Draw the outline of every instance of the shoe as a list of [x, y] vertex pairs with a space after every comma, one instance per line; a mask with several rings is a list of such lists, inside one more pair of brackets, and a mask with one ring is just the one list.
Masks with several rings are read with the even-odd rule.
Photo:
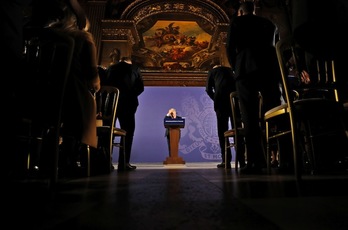
[[242, 168], [246, 167], [246, 163], [244, 162], [239, 162], [239, 167]]
[[121, 172], [122, 171], [132, 171], [136, 169], [137, 167], [132, 165], [128, 163], [125, 167], [121, 165], [118, 165], [118, 167], [117, 171]]
[[137, 167], [133, 165], [129, 164], [126, 165], [126, 170], [131, 171], [131, 170], [135, 170]]
[[[217, 165], [217, 168], [225, 168], [225, 166], [226, 166], [224, 162], [222, 162], [222, 163]], [[231, 169], [231, 165], [229, 162], [227, 165], [227, 169]]]

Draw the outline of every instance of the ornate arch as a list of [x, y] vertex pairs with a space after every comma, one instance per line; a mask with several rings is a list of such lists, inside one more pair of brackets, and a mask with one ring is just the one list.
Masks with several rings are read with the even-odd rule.
[[127, 46], [127, 51], [122, 53], [131, 55], [133, 59], [141, 68], [143, 72], [145, 82], [149, 85], [204, 85], [207, 71], [209, 70], [212, 62], [225, 64], [227, 63], [223, 47], [227, 36], [227, 29], [229, 22], [229, 17], [223, 9], [212, 1], [208, 0], [193, 0], [189, 1], [177, 0], [170, 1], [156, 0], [136, 0], [129, 5], [121, 15], [120, 20], [102, 20], [102, 41], [116, 45], [122, 45], [122, 49]]
[[176, 1], [150, 0], [138, 0], [130, 4], [121, 15], [121, 19], [130, 19], [134, 20], [136, 24], [154, 16], [167, 17], [172, 14], [173, 17], [178, 17], [181, 13], [182, 15], [195, 16], [204, 20], [212, 24], [223, 23], [228, 23], [229, 21], [228, 15], [225, 12], [220, 6], [209, 0], [194, 0], [189, 2], [185, 1]]

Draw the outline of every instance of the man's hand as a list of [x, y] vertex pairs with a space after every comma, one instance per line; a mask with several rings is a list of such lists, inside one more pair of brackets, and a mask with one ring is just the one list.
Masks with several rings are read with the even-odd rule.
[[310, 84], [311, 83], [309, 74], [304, 69], [301, 73], [301, 81], [306, 84]]
[[175, 119], [176, 117], [176, 110], [173, 108], [171, 108], [168, 112], [167, 116], [171, 116], [170, 117]]

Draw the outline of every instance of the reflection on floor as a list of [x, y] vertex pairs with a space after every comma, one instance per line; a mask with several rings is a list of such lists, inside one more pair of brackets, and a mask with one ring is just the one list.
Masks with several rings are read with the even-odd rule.
[[15, 180], [4, 184], [2, 200], [3, 225], [10, 229], [57, 229], [120, 229], [179, 230], [195, 229], [199, 230], [228, 229], [330, 229], [348, 229], [348, 173], [336, 175], [304, 175], [302, 181], [296, 181], [292, 175], [240, 175], [233, 169], [228, 170], [216, 168], [216, 163], [188, 163], [184, 165], [177, 165], [165, 166], [161, 164], [135, 164], [139, 167], [135, 171], [119, 173], [115, 171], [108, 175], [93, 176], [88, 178], [76, 178], [60, 179], [54, 191], [50, 192], [47, 188], [47, 182], [40, 180]]

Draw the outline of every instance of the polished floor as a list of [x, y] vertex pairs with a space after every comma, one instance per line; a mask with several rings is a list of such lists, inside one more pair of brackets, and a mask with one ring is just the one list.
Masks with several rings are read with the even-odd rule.
[[187, 163], [183, 165], [173, 165], [165, 166], [159, 163], [148, 164], [138, 164], [135, 171], [118, 173], [115, 169], [111, 174], [79, 178], [70, 178], [60, 179], [54, 190], [50, 190], [46, 180], [29, 179], [13, 180], [6, 183], [2, 189], [3, 193], [1, 205], [2, 209], [2, 220], [3, 229], [75, 229], [92, 229], [101, 230], [105, 229], [156, 230], [182, 230], [193, 229], [197, 230], [252, 229], [287, 229], [291, 230], [312, 229], [348, 229], [348, 173], [321, 175], [304, 175], [302, 180], [298, 181], [291, 175], [282, 175], [274, 173], [270, 175], [241, 175], [233, 169], [228, 170], [216, 168], [216, 163]]

